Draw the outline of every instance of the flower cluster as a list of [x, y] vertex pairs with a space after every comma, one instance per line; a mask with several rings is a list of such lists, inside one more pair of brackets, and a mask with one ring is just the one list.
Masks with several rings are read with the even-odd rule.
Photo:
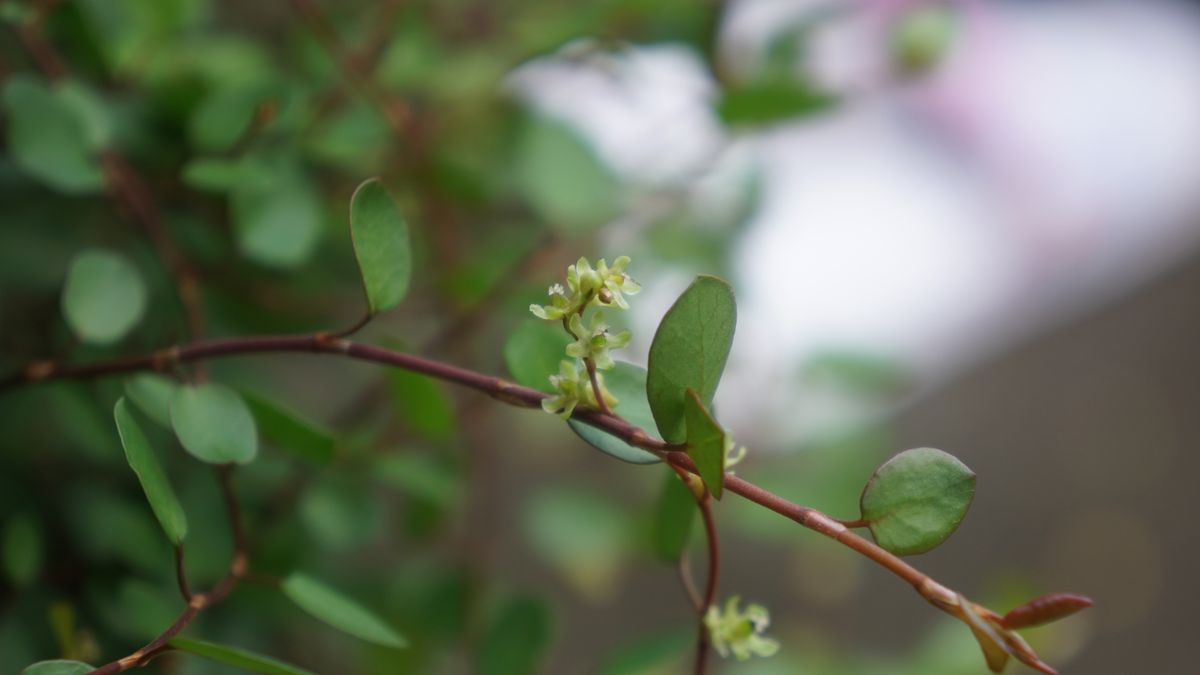
[[579, 404], [596, 408], [613, 407], [618, 400], [605, 388], [602, 375], [596, 371], [594, 387], [590, 370], [609, 370], [616, 366], [609, 351], [628, 345], [631, 335], [628, 331], [613, 333], [598, 311], [585, 321], [585, 311], [591, 306], [624, 309], [629, 307], [625, 295], [635, 295], [642, 287], [624, 272], [631, 259], [622, 255], [610, 266], [602, 258], [594, 268], [585, 257], [567, 268], [566, 287], [556, 283], [549, 288], [550, 305], [530, 305], [530, 311], [539, 318], [550, 321], [560, 321], [573, 340], [566, 348], [566, 355], [574, 359], [561, 361], [559, 373], [549, 378], [557, 394], [543, 401], [543, 409], [567, 418]]
[[722, 657], [726, 657], [731, 653], [739, 660], [745, 660], [753, 656], [770, 657], [779, 650], [779, 642], [763, 635], [770, 622], [768, 609], [759, 604], [750, 604], [742, 611], [738, 609], [739, 596], [732, 596], [727, 601], [723, 611], [714, 606], [709, 607], [704, 619], [704, 623], [714, 647]]

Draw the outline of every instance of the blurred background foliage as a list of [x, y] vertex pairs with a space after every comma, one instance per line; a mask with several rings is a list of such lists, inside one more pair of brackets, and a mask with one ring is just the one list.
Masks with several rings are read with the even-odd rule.
[[[741, 4], [686, 0], [262, 2], [207, 0], [2, 0], [0, 124], [0, 367], [7, 373], [34, 359], [93, 360], [146, 351], [187, 340], [187, 322], [170, 270], [120, 191], [123, 165], [141, 175], [162, 228], [196, 272], [209, 337], [311, 331], [351, 324], [364, 307], [346, 226], [349, 194], [366, 176], [381, 175], [410, 221], [416, 260], [412, 298], [365, 329], [363, 338], [503, 375], [505, 341], [574, 258], [629, 254], [648, 293], [635, 299], [633, 361], [641, 360], [656, 320], [683, 279], [695, 272], [751, 277], [742, 253], [774, 179], [770, 162], [744, 160], [746, 141], [770, 145], [780, 129], [811, 129], [862, 109], [862, 100], [907, 95], [959, 47], [958, 3], [888, 3], [871, 41], [883, 62], [887, 87], [854, 88], [817, 75], [811, 50], [826, 30], [862, 10], [852, 3], [802, 3], [749, 48], [721, 49]], [[188, 634], [268, 653], [321, 673], [590, 673], [644, 675], [685, 672], [693, 640], [692, 615], [673, 568], [657, 562], [649, 530], [665, 469], [621, 465], [589, 449], [552, 417], [511, 410], [413, 374], [303, 355], [212, 361], [211, 377], [240, 389], [252, 406], [266, 450], [239, 474], [256, 574], [312, 571], [372, 608], [409, 637], [407, 651], [373, 646], [320, 627], [268, 586], [246, 584], [198, 619]], [[1093, 326], [1061, 328], [1077, 342], [1009, 342], [931, 375], [921, 359], [830, 340], [789, 360], [772, 333], [749, 328], [730, 375], [756, 351], [819, 420], [796, 431], [793, 401], [746, 383], [716, 403], [752, 454], [739, 473], [804, 504], [852, 518], [862, 484], [881, 460], [907, 446], [943, 444], [979, 471], [982, 500], [952, 543], [919, 564], [999, 609], [1078, 576], [1086, 591], [1132, 618], [1098, 620], [1108, 638], [1140, 636], [1158, 649], [1143, 672], [1167, 672], [1186, 646], [1182, 624], [1152, 618], [1166, 574], [1186, 558], [1124, 500], [1142, 498], [1173, 464], [1165, 458], [1133, 493], [1101, 488], [1129, 467], [1114, 457], [1134, 447], [1104, 446], [1135, 394], [1158, 396], [1131, 414], [1144, 429], [1175, 430], [1159, 447], [1183, 444], [1173, 390], [1156, 384], [1171, 362], [1136, 362], [1120, 372], [1137, 381], [1125, 396], [1051, 416], [1054, 401], [1126, 386], [1104, 367], [1142, 349], [1144, 336], [1104, 341], [1106, 326], [1152, 325], [1154, 335], [1197, 335], [1194, 272], [1143, 293], [1168, 300], [1159, 313], [1135, 303]], [[0, 672], [57, 656], [104, 663], [143, 645], [180, 611], [170, 552], [125, 462], [109, 410], [122, 393], [137, 401], [145, 379], [31, 386], [0, 398]], [[860, 559], [751, 504], [729, 499], [719, 505], [727, 567], [721, 589], [770, 606], [784, 650], [770, 661], [717, 664], [723, 674], [960, 675], [985, 671], [972, 638]], [[684, 117], [650, 120], [636, 131], [648, 169], [633, 168], [594, 123], [562, 113], [574, 85], [561, 74], [621, 78], [647, 54], [680, 55], [703, 75], [701, 126], [722, 140], [697, 140]], [[82, 343], [62, 316], [66, 273], [78, 252], [97, 249], [120, 255], [147, 296], [132, 333], [109, 344]], [[188, 564], [194, 587], [208, 587], [223, 573], [231, 548], [217, 484], [163, 428], [144, 423], [189, 516]], [[1120, 641], [1089, 642], [1095, 627], [1082, 617], [1033, 635], [1033, 644], [1053, 664], [1079, 657], [1078, 673], [1134, 673]], [[795, 286], [800, 262], [772, 269], [775, 296], [819, 295], [832, 289]], [[194, 657], [170, 656], [147, 670], [180, 675], [228, 672]], [[853, 277], [871, 263], [837, 257], [829, 263]], [[1108, 510], [1070, 508], [1100, 495]], [[763, 313], [758, 321], [783, 326], [788, 317]], [[1095, 479], [1071, 482], [1081, 463]], [[783, 241], [780, 256], [808, 255]], [[1109, 537], [1128, 548], [1113, 560]], [[1174, 369], [1195, 375], [1195, 357]], [[909, 124], [906, 138], [931, 133]], [[966, 330], [972, 344], [994, 344]]]

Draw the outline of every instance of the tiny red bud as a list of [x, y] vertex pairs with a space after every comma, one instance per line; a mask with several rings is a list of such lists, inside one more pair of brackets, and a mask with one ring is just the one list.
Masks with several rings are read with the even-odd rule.
[[1041, 625], [1061, 619], [1094, 605], [1092, 600], [1084, 596], [1066, 593], [1054, 593], [1036, 598], [1010, 611], [1002, 618], [1001, 623], [1003, 627], [1010, 630]]

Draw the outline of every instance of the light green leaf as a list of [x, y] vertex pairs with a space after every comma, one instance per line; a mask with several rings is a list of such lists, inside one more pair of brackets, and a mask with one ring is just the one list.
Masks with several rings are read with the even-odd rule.
[[722, 497], [726, 457], [726, 449], [729, 440], [727, 432], [716, 422], [700, 400], [699, 395], [690, 388], [686, 390], [685, 411], [687, 452], [696, 466], [698, 473], [714, 498], [718, 499]]
[[[654, 419], [646, 398], [646, 371], [638, 366], [618, 361], [613, 369], [604, 373], [604, 382], [607, 389], [620, 400], [614, 411], [632, 424], [644, 430], [653, 438]], [[660, 461], [655, 455], [643, 449], [631, 445], [611, 435], [575, 419], [569, 419], [568, 423], [572, 430], [592, 446], [620, 460], [636, 464], [652, 464]]]
[[[599, 675], [662, 675], [666, 673], [682, 672], [682, 662], [695, 641], [695, 627], [681, 627], [673, 630], [640, 637], [620, 649], [607, 659], [599, 671]], [[696, 509], [693, 501], [692, 510]]]
[[519, 140], [515, 169], [518, 186], [527, 202], [550, 225], [573, 233], [602, 225], [616, 216], [619, 197], [618, 184], [607, 167], [601, 162], [594, 151], [572, 130], [560, 123], [543, 119], [532, 119], [526, 126]]
[[408, 641], [374, 614], [320, 582], [304, 574], [294, 572], [282, 582], [281, 587], [284, 594], [307, 613], [333, 627], [370, 642], [393, 648], [406, 648]]
[[540, 671], [540, 665], [550, 641], [552, 622], [549, 610], [545, 604], [533, 598], [524, 597], [511, 599], [503, 605], [492, 619], [478, 647], [477, 662], [479, 675], [534, 675]]
[[710, 407], [731, 347], [736, 323], [736, 304], [732, 289], [726, 281], [701, 274], [684, 292], [663, 317], [650, 347], [646, 392], [655, 421], [664, 441], [678, 443], [685, 441], [684, 401], [686, 389], [695, 389], [705, 409]]
[[71, 660], [49, 660], [32, 664], [21, 671], [21, 675], [83, 675], [92, 671], [94, 667], [82, 662]]
[[241, 391], [242, 397], [251, 412], [262, 435], [269, 443], [302, 459], [321, 464], [328, 464], [333, 460], [335, 449], [335, 441], [328, 431], [304, 419], [299, 415], [263, 397], [248, 391]]
[[88, 342], [107, 344], [118, 340], [134, 327], [142, 316], [146, 305], [146, 290], [136, 269], [123, 256], [101, 249], [88, 249], [74, 256], [68, 271], [62, 297], [62, 307], [67, 323], [79, 338]]
[[899, 453], [877, 469], [865, 487], [860, 501], [862, 517], [867, 523], [877, 543], [888, 551], [900, 555], [918, 554], [931, 550], [951, 535], [965, 516], [973, 498], [976, 479], [975, 474], [960, 461], [947, 453], [931, 448], [918, 448]]
[[232, 462], [243, 464], [253, 461], [258, 449], [257, 431], [253, 416], [241, 398], [234, 390], [216, 383], [208, 383], [197, 386], [181, 386], [177, 388], [170, 405], [170, 415], [173, 429], [185, 449], [200, 460], [216, 464]]
[[186, 536], [188, 527], [186, 516], [155, 455], [139, 425], [129, 410], [124, 398], [120, 398], [114, 408], [114, 417], [127, 460], [137, 477], [156, 517], [170, 541], [176, 546], [180, 545]]
[[22, 513], [13, 516], [5, 525], [0, 545], [0, 553], [2, 557], [4, 570], [15, 587], [25, 587], [35, 580], [42, 567], [44, 550], [44, 539], [39, 522], [30, 513]]
[[241, 649], [180, 636], [176, 636], [167, 642], [171, 647], [194, 654], [201, 657], [248, 671], [268, 675], [313, 675], [311, 672], [278, 660]]
[[298, 165], [283, 158], [273, 162], [263, 162], [253, 170], [262, 172], [257, 178], [240, 180], [233, 188], [230, 205], [239, 250], [250, 259], [265, 266], [287, 269], [307, 262], [321, 236], [322, 215], [318, 189]]
[[31, 77], [16, 74], [7, 81], [3, 90], [3, 102], [7, 120], [7, 151], [17, 166], [51, 188], [70, 195], [99, 191], [103, 183], [102, 173], [92, 153], [88, 126], [69, 101], [65, 101], [47, 86]]
[[170, 403], [178, 384], [169, 377], [155, 373], [139, 373], [126, 379], [124, 383], [125, 395], [144, 413], [154, 421], [167, 428], [171, 428], [170, 413]]
[[560, 362], [565, 358], [565, 348], [572, 340], [559, 323], [532, 319], [522, 321], [506, 340], [503, 349], [503, 354], [507, 368], [517, 383], [547, 393], [554, 393], [554, 387], [550, 384], [549, 377], [558, 374]]
[[654, 510], [651, 532], [654, 553], [662, 561], [674, 564], [680, 560], [687, 545], [693, 528], [697, 510], [696, 501], [690, 490], [671, 468], [664, 471], [664, 481]]
[[366, 292], [370, 313], [374, 315], [397, 306], [406, 295], [410, 283], [412, 262], [407, 224], [395, 203], [378, 178], [373, 178], [361, 183], [351, 199], [350, 218], [351, 234], [355, 252]]

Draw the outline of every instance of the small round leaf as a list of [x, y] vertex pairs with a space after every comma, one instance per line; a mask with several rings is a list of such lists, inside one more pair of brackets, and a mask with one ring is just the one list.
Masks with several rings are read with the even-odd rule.
[[407, 224], [396, 205], [378, 178], [372, 178], [361, 184], [351, 198], [350, 223], [353, 245], [367, 296], [370, 313], [374, 315], [397, 306], [407, 293], [411, 276], [411, 254]]
[[222, 385], [210, 383], [197, 386], [181, 386], [177, 388], [170, 405], [171, 423], [180, 442], [187, 451], [202, 461], [217, 464], [233, 462], [243, 464], [252, 461], [257, 454], [258, 442], [254, 418], [244, 402], [236, 392]]
[[865, 487], [860, 501], [862, 517], [867, 523], [877, 543], [887, 550], [898, 555], [911, 555], [925, 552], [937, 546], [952, 534], [964, 517], [973, 499], [976, 479], [975, 474], [959, 460], [945, 452], [930, 448], [917, 448], [900, 453], [878, 468]]
[[146, 291], [141, 278], [133, 265], [120, 255], [105, 250], [86, 250], [76, 256], [69, 267], [62, 297], [62, 307], [67, 323], [79, 338], [88, 342], [105, 344], [117, 341], [133, 328], [144, 312], [146, 301]]

